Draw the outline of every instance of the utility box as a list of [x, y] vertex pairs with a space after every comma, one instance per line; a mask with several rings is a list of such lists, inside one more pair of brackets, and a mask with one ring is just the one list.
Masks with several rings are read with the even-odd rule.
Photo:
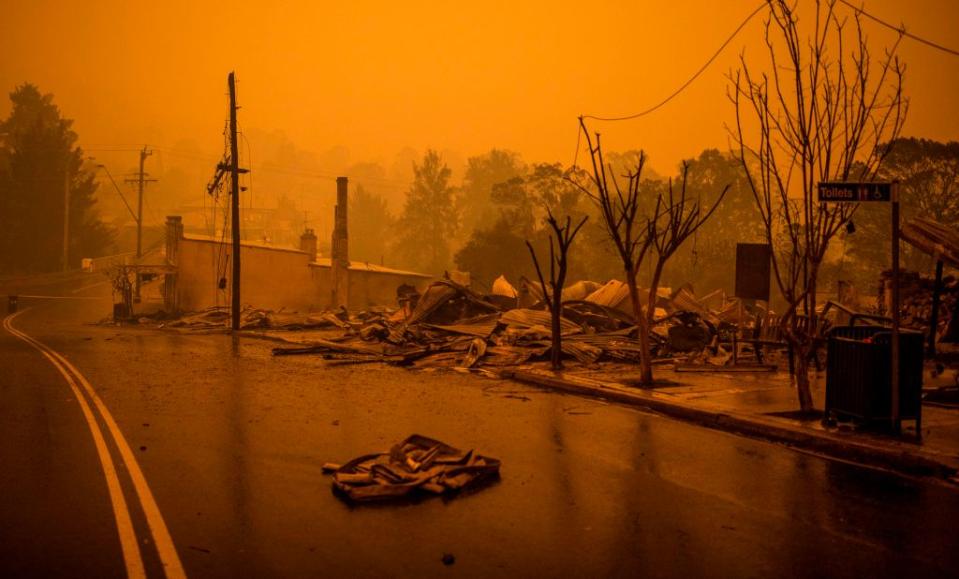
[[[825, 416], [827, 420], [843, 416], [867, 424], [892, 420], [891, 360], [891, 331], [888, 327], [870, 326], [841, 326], [831, 330], [828, 336]], [[899, 394], [899, 418], [916, 420], [916, 433], [921, 432], [921, 399], [924, 337], [922, 333], [903, 329], [900, 333]]]

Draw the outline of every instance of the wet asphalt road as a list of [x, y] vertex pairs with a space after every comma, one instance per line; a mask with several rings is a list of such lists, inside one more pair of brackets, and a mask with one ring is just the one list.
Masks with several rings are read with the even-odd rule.
[[[187, 335], [81, 324], [105, 316], [109, 302], [38, 302], [15, 320], [16, 326], [63, 354], [89, 379], [129, 442], [165, 520], [187, 575], [198, 577], [419, 576], [626, 577], [959, 576], [959, 492], [952, 488], [822, 459], [774, 445], [712, 431], [623, 407], [468, 375], [418, 372], [374, 365], [332, 367], [312, 356], [272, 358], [270, 342], [219, 335]], [[0, 334], [0, 576], [111, 577], [125, 574], [111, 506], [89, 429], [64, 378], [35, 350], [5, 332]], [[385, 449], [414, 432], [503, 459], [501, 481], [478, 492], [448, 501], [432, 499], [413, 504], [350, 508], [333, 495], [319, 465]], [[127, 473], [120, 474], [148, 574], [160, 577], [160, 564]], [[442, 563], [444, 552], [456, 557], [452, 566]]]

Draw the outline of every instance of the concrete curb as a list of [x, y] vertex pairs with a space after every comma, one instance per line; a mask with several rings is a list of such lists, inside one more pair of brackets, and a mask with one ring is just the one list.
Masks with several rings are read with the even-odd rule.
[[668, 416], [715, 429], [776, 442], [822, 454], [830, 457], [883, 468], [910, 475], [930, 476], [955, 481], [957, 467], [944, 461], [938, 455], [920, 449], [904, 450], [871, 444], [861, 441], [847, 439], [841, 435], [805, 429], [760, 416], [697, 407], [664, 399], [663, 395], [581, 378], [531, 371], [506, 371], [500, 372], [502, 377], [520, 382], [582, 395], [606, 399], [654, 411]]

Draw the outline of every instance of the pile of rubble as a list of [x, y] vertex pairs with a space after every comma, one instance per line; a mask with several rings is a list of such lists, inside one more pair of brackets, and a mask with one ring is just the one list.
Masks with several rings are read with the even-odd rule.
[[[935, 278], [920, 275], [918, 272], [902, 271], [900, 277], [901, 323], [906, 327], [919, 330], [928, 335], [932, 315], [932, 306]], [[959, 324], [952, 324], [953, 317], [959, 297], [959, 280], [952, 275], [943, 277], [937, 323], [937, 336], [944, 341], [959, 341], [959, 328]], [[880, 302], [887, 311], [891, 302], [889, 289], [893, 277], [891, 271], [884, 271], [881, 277], [880, 292]]]
[[[450, 280], [434, 281], [421, 295], [406, 291], [400, 300], [403, 307], [395, 311], [364, 312], [354, 315], [326, 313], [315, 318], [316, 323], [334, 323], [343, 329], [342, 334], [327, 340], [312, 340], [308, 346], [274, 348], [274, 355], [316, 354], [336, 364], [383, 362], [419, 368], [432, 367], [468, 368], [510, 366], [547, 359], [551, 345], [550, 315], [535, 293], [535, 285], [527, 283], [517, 292], [503, 280], [498, 280], [496, 293], [484, 296]], [[638, 362], [641, 350], [626, 284], [613, 280], [601, 285], [583, 281], [571, 287], [563, 306], [561, 322], [563, 356], [589, 365], [603, 360]], [[658, 294], [655, 322], [650, 332], [653, 355], [664, 363], [710, 354], [709, 358], [725, 361], [728, 357], [720, 345], [747, 315], [742, 306], [716, 291], [700, 300], [687, 287], [674, 292], [663, 288]]]

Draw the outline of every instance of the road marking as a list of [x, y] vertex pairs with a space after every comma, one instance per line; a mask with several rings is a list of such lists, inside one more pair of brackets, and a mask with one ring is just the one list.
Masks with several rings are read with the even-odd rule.
[[111, 283], [111, 280], [106, 280], [86, 285], [76, 289], [70, 291], [71, 294], [76, 294], [93, 288], [102, 286]]
[[93, 437], [97, 453], [103, 469], [118, 530], [124, 560], [128, 577], [146, 577], [145, 572], [127, 504], [123, 495], [116, 469], [102, 433], [90, 407], [74, 379], [60, 363], [38, 343], [28, 336], [13, 328], [12, 320], [23, 311], [4, 318], [3, 326], [10, 334], [18, 338], [40, 351], [62, 375], [70, 387], [79, 405]]
[[99, 412], [112, 437], [129, 474], [142, 507], [167, 578], [180, 579], [186, 576], [165, 523], [144, 476], [126, 440], [109, 411], [82, 373], [58, 352], [12, 326], [12, 321], [26, 309], [6, 317], [2, 324], [8, 332], [36, 348], [60, 371], [77, 397], [94, 438], [100, 460], [105, 472], [119, 532], [124, 559], [129, 577], [138, 578], [146, 576], [131, 519], [124, 499], [115, 467], [99, 426], [88, 403], [77, 385], [78, 381]]

